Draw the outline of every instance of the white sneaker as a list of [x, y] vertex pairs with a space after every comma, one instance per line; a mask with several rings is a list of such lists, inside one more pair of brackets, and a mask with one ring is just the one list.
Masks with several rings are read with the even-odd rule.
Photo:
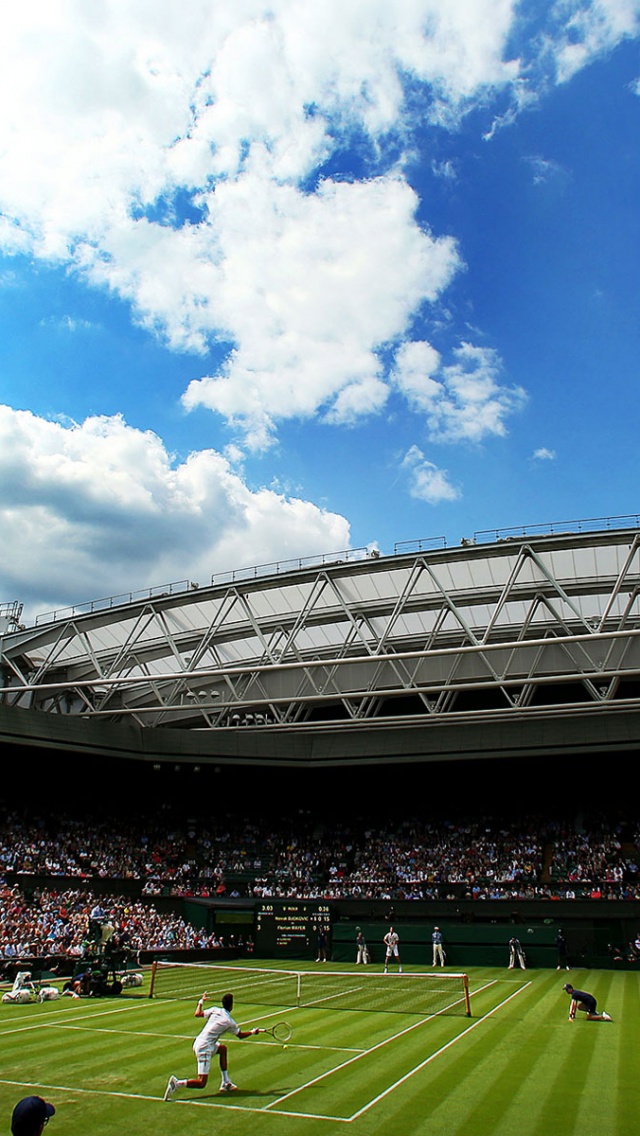
[[178, 1086], [177, 1079], [173, 1074], [169, 1079], [165, 1092], [164, 1097], [164, 1101], [168, 1101], [175, 1092]]
[[222, 1082], [220, 1089], [221, 1092], [230, 1092], [237, 1091], [237, 1085], [236, 1085], [230, 1081]]
[[605, 1021], [612, 1021], [611, 1017], [607, 1012], [603, 1011], [602, 1016]]

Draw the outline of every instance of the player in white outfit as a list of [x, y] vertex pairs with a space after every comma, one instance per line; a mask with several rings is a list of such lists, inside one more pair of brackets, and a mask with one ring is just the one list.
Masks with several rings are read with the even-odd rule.
[[256, 1028], [243, 1032], [231, 1016], [233, 1005], [233, 995], [229, 993], [222, 996], [222, 1008], [216, 1007], [204, 1010], [205, 993], [198, 1001], [194, 1017], [205, 1019], [205, 1024], [193, 1043], [193, 1048], [197, 1062], [198, 1078], [182, 1079], [170, 1076], [163, 1099], [167, 1102], [179, 1087], [202, 1089], [207, 1085], [213, 1055], [218, 1053], [222, 1079], [220, 1091], [227, 1092], [236, 1090], [237, 1086], [229, 1080], [227, 1046], [219, 1040], [227, 1032], [232, 1032], [241, 1040], [261, 1032]]
[[393, 958], [397, 962], [399, 974], [403, 972], [399, 952], [399, 937], [392, 926], [382, 940], [386, 947], [386, 951], [384, 967], [384, 973], [388, 973], [388, 964]]

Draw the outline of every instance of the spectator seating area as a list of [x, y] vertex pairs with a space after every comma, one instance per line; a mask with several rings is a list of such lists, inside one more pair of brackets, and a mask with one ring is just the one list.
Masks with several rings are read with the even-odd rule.
[[610, 816], [584, 818], [572, 825], [536, 815], [516, 820], [488, 817], [454, 821], [406, 820], [382, 823], [368, 816], [342, 823], [305, 812], [280, 819], [228, 814], [200, 819], [177, 818], [169, 810], [133, 820], [111, 817], [42, 816], [12, 809], [0, 816], [0, 873], [10, 885], [26, 878], [63, 883], [64, 892], [73, 879], [114, 882], [127, 881], [127, 893], [150, 901], [156, 896], [202, 896], [266, 898], [389, 899], [640, 899], [639, 867], [640, 825]]

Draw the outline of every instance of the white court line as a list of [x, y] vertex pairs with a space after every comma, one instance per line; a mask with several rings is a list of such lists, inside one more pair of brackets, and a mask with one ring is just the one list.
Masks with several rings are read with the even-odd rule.
[[[434, 1018], [442, 1015], [443, 1011], [421, 1020], [373, 1047], [357, 1052], [357, 1056], [343, 1063], [332, 1070], [262, 1108], [231, 1103], [228, 1098], [221, 1100], [184, 1099], [171, 1102], [174, 1106], [220, 1109], [243, 1112], [253, 1115], [272, 1115], [307, 1120], [324, 1120], [334, 1123], [350, 1123], [363, 1114], [405, 1081], [455, 1044], [477, 1026], [484, 1022], [530, 985], [530, 980], [503, 1001], [441, 1048], [350, 1117], [296, 1111], [275, 1107], [299, 1091], [346, 1067], [356, 1060], [373, 1052]], [[155, 1103], [162, 1102], [162, 1097], [149, 1094], [82, 1088], [68, 1086], [0, 1079], [0, 1083], [20, 1088], [59, 1092], [71, 1094], [148, 1101]], [[141, 1003], [133, 1005], [88, 1013], [83, 1018], [94, 1018], [138, 1008]], [[30, 1025], [17, 1030], [3, 1031], [7, 1033], [20, 1032], [24, 1029], [37, 1028], [42, 1022], [42, 1015]], [[300, 1046], [299, 1048], [321, 1049], [342, 1051], [339, 1047], [319, 1046]], [[473, 993], [479, 993], [501, 981], [496, 979], [488, 982]], [[190, 1036], [183, 1040], [192, 1040]]]
[[[48, 1023], [47, 1028], [53, 1029], [57, 1028], [70, 1031], [81, 1031], [102, 1034], [114, 1034], [133, 1037], [150, 1037], [166, 1040], [193, 1041], [193, 1034], [183, 1035], [177, 1035], [147, 1031], [121, 1030], [104, 1028], [96, 1029], [95, 1027], [64, 1023], [58, 1026], [57, 1023]], [[291, 1049], [302, 1050], [319, 1050], [325, 1052], [362, 1053], [369, 1051], [355, 1046], [334, 1046], [297, 1043], [291, 1042], [286, 1043]], [[282, 1042], [262, 1040], [258, 1043], [262, 1046], [282, 1048]]]
[[[271, 1111], [293, 1096], [329, 1077], [359, 1060], [395, 1041], [399, 1038], [439, 1016], [443, 1015], [444, 1011], [451, 1007], [446, 1007], [436, 1014], [431, 1015], [410, 1026], [330, 1070], [309, 1081], [274, 1101], [272, 1105], [266, 1105], [263, 1111]], [[381, 1099], [415, 1072], [433, 1060], [435, 1056], [449, 1048], [509, 1001], [521, 990], [518, 990], [493, 1009], [462, 1032], [424, 1062], [391, 1086], [352, 1117], [336, 1118], [346, 1121], [350, 1121], [369, 1109], [377, 1100]], [[493, 979], [474, 993], [478, 993], [494, 984]], [[522, 989], [531, 984], [527, 983]]]
[[[182, 1035], [123, 1029], [122, 1030], [99, 1027], [81, 1024], [94, 1018], [142, 1007], [143, 1003], [139, 1002], [135, 1005], [114, 1007], [108, 1010], [84, 1012], [79, 1023], [75, 1014], [88, 1009], [86, 1002], [75, 1011], [71, 1009], [75, 1019], [71, 1018], [61, 1018], [62, 1011], [53, 1011], [45, 1015], [41, 1014], [30, 1022], [10, 1030], [0, 1031], [0, 1036], [33, 1030], [39, 1028], [83, 1031], [97, 1033], [119, 1034], [132, 1037], [136, 1036], [185, 1041], [193, 1041], [193, 1033]], [[303, 1043], [289, 1042], [290, 1048], [318, 1050], [343, 1053], [357, 1053], [364, 1052], [361, 1047], [347, 1046], [308, 1045]], [[252, 1017], [251, 1021], [256, 1022], [267, 1020], [282, 1014], [282, 1008], [261, 1015]], [[261, 1040], [260, 1044], [280, 1046], [281, 1042]], [[287, 1007], [290, 1012], [297, 1007]], [[44, 1021], [45, 1017], [53, 1020]]]
[[[100, 1010], [89, 1009], [87, 1002], [82, 1002], [79, 1006], [75, 1001], [68, 1011], [59, 1010], [37, 1015], [22, 1025], [5, 1030], [0, 1023], [0, 1038], [16, 1033], [27, 1032], [44, 1027], [55, 1027], [77, 1022], [79, 1018], [81, 1023], [94, 1019], [116, 1014], [120, 1014], [139, 1009], [147, 1008], [154, 1004], [145, 999], [124, 1006], [120, 1005]], [[276, 1016], [276, 1011], [272, 1010], [267, 1014], [251, 1019], [257, 1022]], [[282, 1008], [278, 1008], [277, 1012], [278, 1016], [283, 1012]], [[186, 1035], [165, 1035], [170, 1036], [184, 1037]], [[67, 1017], [61, 1016], [68, 1013], [73, 1016]], [[291, 1011], [297, 1007], [289, 1007]]]
[[499, 1004], [469, 1026], [463, 1032], [440, 1048], [377, 1096], [366, 1105], [348, 1118], [350, 1122], [360, 1117], [415, 1074], [421, 1070], [471, 1032], [490, 1018], [524, 990], [531, 985], [531, 980], [511, 994]]
[[152, 1037], [156, 1039], [170, 1040], [189, 1041], [193, 1041], [193, 1034], [185, 1035], [179, 1035], [146, 1031], [129, 1030], [123, 1029], [97, 1028], [93, 1026], [87, 1026], [69, 1023], [47, 1023], [46, 1029], [59, 1029], [67, 1031], [74, 1031], [89, 1032], [95, 1034], [113, 1034], [131, 1037]]
[[[224, 1101], [188, 1099], [172, 1101], [170, 1107], [206, 1108], [246, 1113], [254, 1116], [268, 1113], [274, 1116], [308, 1120], [323, 1120], [339, 1124], [352, 1122], [419, 1070], [428, 1064], [476, 1027], [488, 1019], [531, 983], [528, 982], [447, 1044], [361, 1109], [349, 1117], [288, 1110], [274, 1107], [294, 1094], [289, 1094], [262, 1108], [232, 1103], [226, 1097]], [[0, 1084], [21, 1088], [99, 1097], [106, 1097], [162, 1103], [162, 1097], [149, 1094], [82, 1088], [63, 1085], [0, 1079]], [[383, 1042], [363, 1052], [358, 1056], [365, 1056], [440, 1015], [432, 1015], [427, 1019], [423, 1019]], [[354, 1057], [323, 1076], [328, 1076], [351, 1063]], [[489, 982], [482, 990], [495, 983]]]
[[358, 986], [346, 990], [342, 990], [334, 993], [325, 995], [312, 1000], [303, 1002], [300, 1008], [311, 1008], [336, 999], [350, 996], [353, 993], [358, 993], [363, 991], [363, 986]]
[[[39, 1015], [26, 1024], [10, 1029], [3, 1029], [0, 1025], [0, 1037], [8, 1036], [12, 1034], [24, 1032], [59, 1023], [63, 1011], [53, 1011], [45, 1015]], [[141, 1007], [141, 1002], [130, 1005], [115, 1007], [106, 1010], [83, 1012], [87, 1010], [86, 1004], [76, 1005], [75, 1010], [71, 1010], [74, 1018], [62, 1019], [71, 1022], [79, 1017], [81, 1021], [116, 1014], [124, 1013]], [[55, 1018], [54, 1022], [45, 1021], [44, 1018]]]
[[39, 1089], [49, 1092], [59, 1092], [74, 1095], [104, 1096], [140, 1100], [146, 1100], [154, 1102], [162, 1101], [162, 1097], [153, 1095], [119, 1091], [115, 1090], [103, 1090], [89, 1089], [80, 1087], [39, 1082], [28, 1082], [5, 1079], [0, 1079], [0, 1084], [29, 1089]]
[[[426, 1023], [443, 1014], [449, 1007], [444, 1007], [441, 1011], [423, 1018], [362, 1052], [330, 1070], [316, 1077], [274, 1101], [272, 1105], [265, 1106], [265, 1111], [280, 1104], [284, 1101], [352, 1064], [356, 1061], [390, 1044], [405, 1035], [422, 1026]], [[457, 1001], [451, 1005], [458, 1005]]]
[[[163, 1103], [163, 1097], [139, 1093], [81, 1088], [41, 1082], [28, 1082], [5, 1079], [0, 1079], [0, 1084], [23, 1089], [39, 1089], [47, 1093], [58, 1092], [73, 1095], [81, 1095], [147, 1101], [154, 1103]], [[254, 1115], [264, 1115], [265, 1110], [254, 1106], [246, 1106], [231, 1103], [227, 1095], [218, 1100], [186, 1099], [172, 1101], [170, 1107], [208, 1108], [229, 1111], [238, 1111]], [[269, 1115], [305, 1119], [321, 1119], [345, 1123], [345, 1118], [308, 1113], [273, 1110]]]

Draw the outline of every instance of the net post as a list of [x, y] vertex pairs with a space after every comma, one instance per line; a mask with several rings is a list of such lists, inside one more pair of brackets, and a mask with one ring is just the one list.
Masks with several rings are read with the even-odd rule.
[[154, 960], [151, 967], [151, 971], [149, 993], [149, 999], [153, 998], [155, 983], [157, 968], [157, 960]]
[[471, 1010], [468, 975], [465, 972], [462, 976], [463, 984], [465, 1005], [466, 1011], [466, 1016], [471, 1017]]

